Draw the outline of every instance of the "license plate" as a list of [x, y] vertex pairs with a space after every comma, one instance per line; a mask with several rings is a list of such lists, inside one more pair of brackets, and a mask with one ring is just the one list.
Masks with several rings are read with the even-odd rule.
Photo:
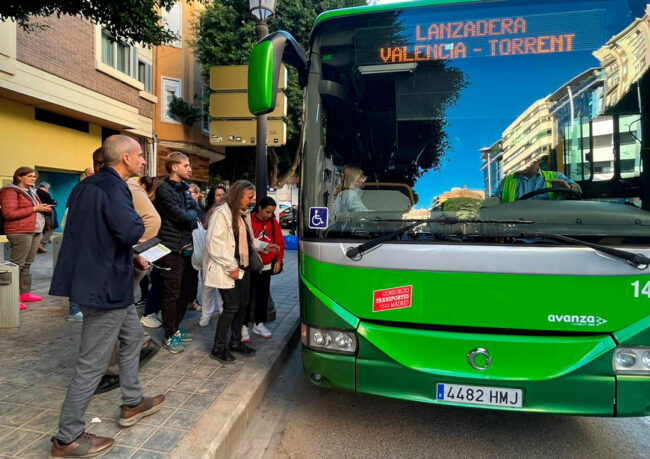
[[436, 388], [436, 399], [441, 402], [463, 404], [471, 404], [517, 408], [523, 407], [522, 399], [523, 395], [521, 389], [516, 389], [492, 387], [463, 385], [443, 383], [437, 383]]

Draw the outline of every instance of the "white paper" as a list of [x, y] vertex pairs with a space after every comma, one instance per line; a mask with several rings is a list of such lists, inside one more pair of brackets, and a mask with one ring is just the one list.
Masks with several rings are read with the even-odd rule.
[[170, 253], [172, 251], [162, 244], [157, 244], [157, 245], [145, 251], [140, 254], [147, 262], [152, 263]]
[[95, 417], [93, 419], [92, 417], [91, 423], [100, 423], [102, 422], [100, 418]]

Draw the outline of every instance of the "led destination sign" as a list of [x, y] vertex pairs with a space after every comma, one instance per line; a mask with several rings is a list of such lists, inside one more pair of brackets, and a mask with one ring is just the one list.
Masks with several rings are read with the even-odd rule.
[[393, 26], [356, 29], [356, 65], [390, 64], [437, 60], [524, 55], [533, 54], [567, 53], [582, 50], [591, 50], [603, 44], [604, 12], [599, 10], [577, 12], [479, 19], [449, 20], [432, 20], [433, 14], [411, 14]]

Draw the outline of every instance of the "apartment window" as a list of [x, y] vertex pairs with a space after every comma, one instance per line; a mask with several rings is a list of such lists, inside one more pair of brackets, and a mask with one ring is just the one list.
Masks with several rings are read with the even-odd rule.
[[178, 40], [169, 44], [171, 46], [178, 48], [182, 48], [182, 8], [180, 2], [176, 2], [169, 10], [163, 10], [162, 14], [163, 22], [164, 27], [171, 32], [172, 32], [179, 36]]
[[129, 76], [134, 77], [135, 73], [134, 65], [131, 64], [135, 59], [137, 53], [133, 47], [123, 42], [111, 42], [111, 36], [102, 29], [101, 46], [101, 62]]
[[173, 117], [169, 112], [169, 105], [174, 97], [181, 98], [181, 80], [164, 77], [162, 79], [162, 90], [161, 117], [163, 122], [179, 124], [181, 123]]
[[138, 60], [138, 79], [144, 86], [144, 90], [149, 93], [152, 93], [152, 68], [151, 64], [149, 64], [141, 60]]

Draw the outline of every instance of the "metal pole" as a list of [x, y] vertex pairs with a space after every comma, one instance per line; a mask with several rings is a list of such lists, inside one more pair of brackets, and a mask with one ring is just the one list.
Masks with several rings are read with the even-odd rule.
[[[256, 201], [258, 202], [267, 195], [267, 115], [257, 116], [256, 154]], [[256, 31], [258, 41], [268, 35], [268, 27], [265, 20], [257, 22]]]

